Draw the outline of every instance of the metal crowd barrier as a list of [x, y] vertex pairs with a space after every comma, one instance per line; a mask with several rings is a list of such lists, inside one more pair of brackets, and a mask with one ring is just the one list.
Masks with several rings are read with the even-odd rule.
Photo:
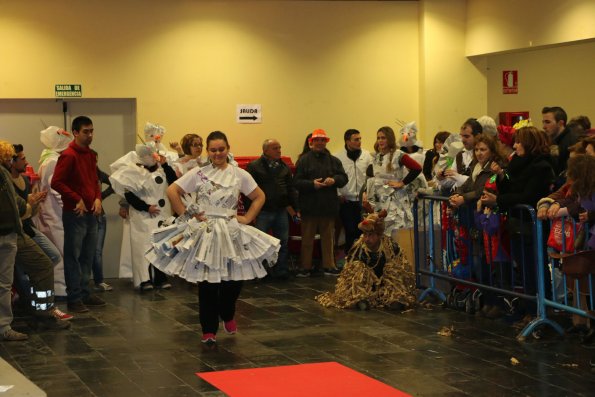
[[[588, 292], [590, 311], [584, 299], [575, 299], [575, 305], [569, 304], [567, 284], [568, 277], [563, 273], [563, 299], [556, 299], [556, 277], [554, 267], [558, 267], [560, 259], [549, 259], [546, 250], [546, 237], [544, 233], [544, 222], [537, 220], [536, 211], [528, 205], [517, 205], [510, 212], [505, 224], [501, 224], [498, 233], [503, 238], [500, 242], [503, 254], [508, 254], [508, 261], [494, 261], [492, 238], [483, 239], [483, 234], [478, 232], [473, 221], [473, 208], [460, 207], [452, 213], [448, 212], [448, 197], [428, 195], [421, 195], [414, 203], [414, 236], [415, 266], [418, 288], [423, 290], [419, 298], [421, 302], [431, 294], [446, 303], [448, 297], [443, 290], [445, 282], [449, 284], [519, 300], [535, 311], [535, 318], [522, 329], [517, 338], [522, 340], [538, 328], [548, 324], [561, 335], [565, 332], [560, 325], [547, 316], [547, 307], [595, 320], [593, 309], [593, 279], [590, 273], [582, 285]], [[577, 278], [574, 282], [574, 296], [581, 297], [580, 283]], [[463, 275], [454, 273], [456, 266], [468, 267]], [[461, 225], [454, 217], [464, 218], [467, 225]], [[552, 261], [552, 276], [545, 270]], [[459, 227], [468, 227], [467, 234], [462, 231]], [[438, 280], [442, 281], [442, 288], [438, 287]], [[586, 233], [588, 238], [588, 226], [584, 225]], [[561, 260], [564, 268], [564, 251]]]

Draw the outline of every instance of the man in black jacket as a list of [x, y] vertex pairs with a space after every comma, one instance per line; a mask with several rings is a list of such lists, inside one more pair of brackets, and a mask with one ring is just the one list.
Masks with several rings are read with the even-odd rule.
[[334, 263], [334, 244], [333, 237], [335, 220], [339, 212], [339, 201], [337, 190], [347, 184], [348, 178], [339, 159], [331, 155], [325, 147], [329, 139], [323, 129], [316, 129], [310, 139], [311, 151], [303, 155], [297, 162], [294, 183], [299, 193], [299, 205], [302, 216], [302, 234], [301, 261], [302, 269], [296, 276], [301, 277], [308, 277], [312, 268], [312, 254], [314, 237], [318, 229], [321, 239], [322, 261], [325, 274], [337, 276], [339, 272]]
[[567, 114], [563, 108], [555, 106], [553, 107], [544, 107], [542, 110], [542, 126], [544, 130], [548, 135], [551, 141], [552, 148], [551, 155], [556, 160], [554, 172], [558, 175], [567, 169], [567, 163], [569, 156], [569, 152], [568, 148], [578, 142], [580, 137], [568, 129], [566, 125], [567, 121]]
[[279, 279], [285, 279], [289, 278], [288, 259], [289, 215], [293, 219], [299, 218], [296, 202], [296, 193], [293, 185], [291, 169], [281, 160], [281, 145], [276, 139], [266, 139], [262, 144], [263, 155], [258, 159], [253, 161], [248, 165], [247, 170], [252, 176], [265, 194], [266, 200], [264, 205], [256, 219], [255, 226], [260, 230], [265, 232], [272, 231], [272, 235], [281, 241], [278, 260], [273, 272], [273, 277]]

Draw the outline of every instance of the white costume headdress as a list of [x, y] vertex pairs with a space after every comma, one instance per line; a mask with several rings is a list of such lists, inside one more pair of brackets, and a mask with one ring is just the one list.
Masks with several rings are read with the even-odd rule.
[[421, 142], [417, 140], [417, 133], [418, 131], [415, 120], [402, 126], [401, 130], [400, 128], [399, 146], [406, 147], [416, 146], [420, 147], [422, 146]]
[[60, 152], [66, 149], [70, 143], [74, 138], [72, 134], [61, 128], [54, 126], [50, 126], [40, 132], [40, 139], [46, 148], [58, 152]]
[[137, 155], [140, 162], [144, 165], [148, 167], [152, 167], [157, 163], [158, 157], [154, 147], [144, 144], [137, 144], [135, 148], [136, 155]]

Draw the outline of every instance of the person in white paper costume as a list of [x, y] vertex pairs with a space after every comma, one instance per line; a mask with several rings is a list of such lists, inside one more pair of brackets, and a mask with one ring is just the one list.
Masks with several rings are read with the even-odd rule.
[[[220, 131], [214, 131], [207, 137], [207, 150], [211, 163], [204, 167], [197, 167], [189, 171], [168, 188], [168, 195], [174, 212], [179, 216], [172, 225], [153, 231], [153, 249], [148, 252], [146, 259], [167, 273], [180, 276], [190, 282], [198, 283], [199, 317], [203, 334], [201, 342], [209, 344], [215, 343], [220, 319], [224, 322], [224, 330], [231, 335], [237, 332], [237, 326], [234, 318], [236, 302], [242, 289], [242, 281], [265, 277], [267, 272], [264, 266], [265, 260], [270, 266], [276, 262], [280, 244], [279, 240], [249, 225], [257, 216], [265, 201], [265, 195], [248, 172], [229, 163], [228, 154], [230, 147], [225, 134]], [[253, 202], [244, 216], [237, 215], [239, 193], [246, 195]], [[197, 202], [187, 207], [183, 204], [182, 196], [196, 191]]]
[[[434, 185], [440, 193], [447, 196], [458, 187], [463, 185], [469, 176], [459, 174], [456, 172], [457, 168], [456, 158], [464, 151], [464, 146], [459, 134], [451, 134], [444, 143], [440, 157], [434, 169], [434, 173], [435, 177], [434, 181]], [[455, 170], [452, 173], [448, 170]]]
[[168, 163], [172, 164], [179, 160], [179, 156], [177, 152], [168, 151], [164, 145], [161, 142], [165, 134], [166, 130], [163, 126], [149, 122], [146, 122], [144, 129], [145, 139], [145, 143], [149, 146], [153, 147], [158, 154], [165, 157], [167, 159]]
[[398, 144], [403, 152], [407, 153], [410, 157], [423, 166], [425, 158], [425, 154], [422, 142], [417, 139], [417, 134], [418, 130], [415, 121], [413, 121], [406, 124], [402, 127], [400, 131], [400, 135]]
[[364, 205], [369, 212], [388, 211], [385, 220], [385, 234], [390, 237], [394, 230], [413, 228], [412, 204], [418, 189], [428, 186], [423, 177], [421, 165], [407, 154], [397, 148], [396, 138], [392, 128], [385, 126], [378, 130], [376, 143], [374, 147], [376, 151], [367, 183], [367, 196]]
[[163, 221], [171, 216], [171, 207], [166, 195], [167, 186], [177, 179], [176, 173], [163, 156], [157, 154], [154, 147], [144, 144], [137, 144], [135, 152], [139, 163], [130, 162], [126, 165], [119, 167], [109, 178], [116, 193], [124, 197], [129, 205], [131, 255], [134, 286], [144, 291], [156, 288], [170, 288], [171, 286], [165, 274], [151, 265], [144, 255], [151, 246], [151, 231], [157, 228]]
[[[40, 156], [38, 173], [40, 178], [38, 190], [48, 192], [47, 199], [40, 203], [38, 215], [33, 220], [38, 230], [51, 240], [59, 251], [62, 258], [64, 254], [64, 230], [62, 220], [62, 202], [60, 194], [51, 188], [51, 183], [55, 167], [61, 152], [65, 150], [74, 138], [72, 134], [58, 127], [50, 126], [40, 132], [40, 139], [45, 147]], [[54, 288], [56, 296], [66, 296], [66, 288], [64, 270], [64, 263], [62, 259], [54, 266]]]

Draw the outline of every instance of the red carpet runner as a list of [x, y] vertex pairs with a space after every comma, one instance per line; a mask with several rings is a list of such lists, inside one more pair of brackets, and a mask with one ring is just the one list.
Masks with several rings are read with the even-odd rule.
[[231, 397], [365, 397], [369, 396], [380, 397], [404, 397], [409, 395], [342, 365], [335, 362], [320, 363], [260, 368], [197, 373], [199, 377], [210, 383]]

